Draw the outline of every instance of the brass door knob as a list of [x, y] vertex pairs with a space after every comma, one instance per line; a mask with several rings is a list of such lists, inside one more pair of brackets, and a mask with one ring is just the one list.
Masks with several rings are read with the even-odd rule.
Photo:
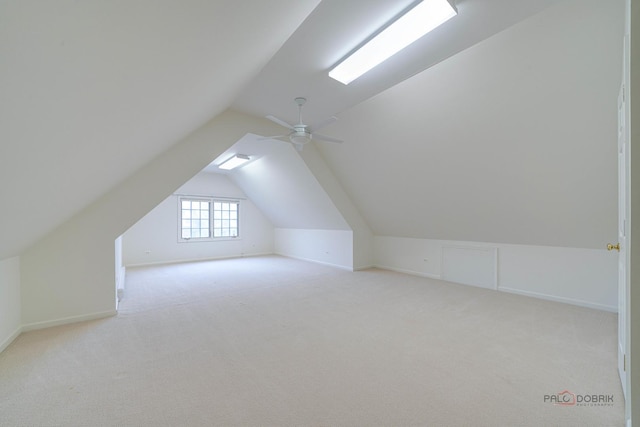
[[618, 242], [616, 245], [610, 244], [607, 245], [607, 249], [608, 251], [617, 250], [619, 253], [620, 249], [620, 245]]

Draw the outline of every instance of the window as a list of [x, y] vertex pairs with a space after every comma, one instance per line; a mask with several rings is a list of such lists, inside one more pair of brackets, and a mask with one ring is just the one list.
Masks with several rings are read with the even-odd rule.
[[213, 204], [213, 237], [238, 237], [238, 202], [232, 202], [214, 201]]
[[181, 199], [181, 239], [209, 238], [211, 236], [210, 229], [210, 208], [211, 202], [207, 200], [193, 199]]
[[221, 200], [211, 198], [189, 197], [180, 197], [179, 202], [179, 241], [210, 241], [219, 238], [237, 238], [239, 235], [239, 201]]

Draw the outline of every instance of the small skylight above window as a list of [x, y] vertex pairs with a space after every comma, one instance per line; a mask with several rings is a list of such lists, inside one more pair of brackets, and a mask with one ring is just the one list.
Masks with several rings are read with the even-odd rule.
[[237, 154], [226, 160], [218, 166], [221, 169], [226, 170], [230, 170], [240, 166], [249, 161], [250, 157], [246, 155], [242, 154]]

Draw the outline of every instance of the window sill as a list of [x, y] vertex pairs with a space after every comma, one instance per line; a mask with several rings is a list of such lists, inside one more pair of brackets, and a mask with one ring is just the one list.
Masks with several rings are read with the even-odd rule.
[[235, 241], [242, 240], [242, 238], [240, 237], [217, 237], [215, 238], [202, 238], [184, 239], [180, 239], [179, 238], [178, 243], [208, 243], [212, 242], [231, 241]]

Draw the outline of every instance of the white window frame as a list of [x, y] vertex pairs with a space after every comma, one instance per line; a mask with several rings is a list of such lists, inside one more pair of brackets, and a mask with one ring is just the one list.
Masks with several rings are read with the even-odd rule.
[[[177, 220], [177, 225], [178, 243], [208, 242], [221, 241], [237, 240], [241, 238], [240, 227], [241, 220], [240, 215], [241, 208], [240, 204], [240, 200], [231, 198], [203, 196], [179, 195], [177, 206], [178, 211]], [[194, 201], [207, 202], [209, 207], [208, 212], [208, 223], [209, 237], [196, 237], [186, 238], [182, 237], [183, 225], [183, 220], [191, 220], [194, 218], [183, 218], [183, 208], [182, 210], [183, 201]], [[235, 217], [236, 225], [235, 229], [238, 234], [235, 236], [214, 236], [214, 220], [219, 220], [214, 217], [214, 207], [216, 203], [232, 204], [236, 206], [236, 219]], [[232, 218], [225, 218], [224, 220], [232, 221]], [[230, 210], [230, 216], [232, 211]]]

